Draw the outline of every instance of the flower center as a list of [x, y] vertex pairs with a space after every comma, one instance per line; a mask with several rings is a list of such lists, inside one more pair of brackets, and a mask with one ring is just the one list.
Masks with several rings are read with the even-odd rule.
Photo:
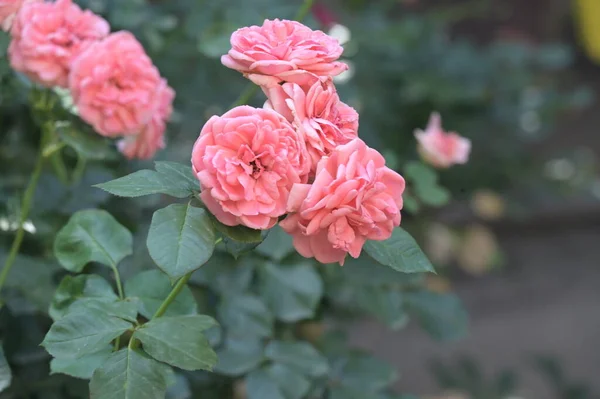
[[252, 168], [251, 176], [255, 179], [257, 179], [261, 175], [264, 170], [264, 167], [263, 167], [258, 159], [255, 159], [249, 163]]

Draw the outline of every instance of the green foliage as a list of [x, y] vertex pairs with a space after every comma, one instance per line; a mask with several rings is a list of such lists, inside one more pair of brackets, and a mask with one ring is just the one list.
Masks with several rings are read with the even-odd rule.
[[174, 204], [159, 210], [154, 213], [148, 236], [147, 245], [150, 255], [160, 269], [164, 271], [171, 279], [177, 279], [197, 269], [210, 259], [215, 245], [215, 235], [211, 218], [204, 209], [194, 207], [189, 204]]
[[164, 317], [151, 320], [135, 331], [133, 337], [139, 339], [142, 343], [146, 352], [155, 359], [185, 370], [211, 370], [217, 361], [216, 355], [210, 346], [208, 341], [203, 335], [204, 331], [217, 325], [215, 320], [207, 316], [196, 315]]
[[117, 302], [118, 296], [114, 293], [113, 289], [105, 279], [96, 275], [84, 275], [74, 276], [66, 275], [57, 288], [48, 313], [53, 320], [57, 320], [67, 314], [74, 303], [83, 304], [90, 302]]
[[170, 371], [166, 366], [146, 356], [140, 351], [125, 348], [112, 354], [102, 367], [98, 368], [94, 373], [90, 383], [90, 389], [91, 397], [101, 399], [164, 399]]
[[138, 197], [157, 193], [169, 195], [178, 198], [186, 198], [192, 196], [200, 191], [198, 180], [193, 174], [192, 167], [173, 162], [155, 162], [156, 171], [148, 170], [143, 170], [137, 171], [131, 174], [96, 186], [114, 195], [124, 197]]
[[12, 379], [12, 373], [5, 356], [3, 348], [0, 343], [0, 392], [4, 391], [4, 390], [10, 386]]
[[396, 228], [393, 232], [391, 237], [384, 241], [367, 241], [364, 248], [367, 253], [377, 261], [382, 264], [390, 267], [400, 272], [407, 273], [434, 272], [433, 266], [408, 232], [401, 228]]

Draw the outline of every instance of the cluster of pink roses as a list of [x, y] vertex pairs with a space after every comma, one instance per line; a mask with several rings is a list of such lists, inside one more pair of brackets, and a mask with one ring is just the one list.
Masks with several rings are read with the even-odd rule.
[[113, 138], [122, 137], [118, 147], [126, 157], [145, 159], [152, 157], [158, 149], [164, 147], [164, 134], [166, 123], [172, 112], [172, 103], [175, 94], [153, 64], [141, 45], [131, 33], [123, 31], [111, 34], [108, 22], [88, 10], [83, 10], [70, 0], [57, 0], [53, 2], [38, 0], [0, 0], [0, 23], [3, 29], [9, 32], [12, 38], [8, 52], [11, 65], [14, 69], [25, 74], [33, 81], [46, 87], [60, 87], [69, 89], [81, 118], [92, 126], [101, 135]]
[[262, 88], [268, 99], [263, 109], [244, 106], [237, 107], [220, 116], [214, 116], [205, 124], [193, 149], [192, 164], [201, 186], [201, 200], [220, 222], [229, 226], [242, 225], [255, 229], [270, 229], [286, 214], [279, 226], [293, 236], [294, 246], [301, 255], [314, 258], [323, 263], [344, 262], [347, 253], [357, 258], [366, 240], [386, 240], [400, 223], [405, 183], [403, 177], [385, 166], [384, 157], [357, 137], [358, 113], [340, 100], [332, 78], [347, 69], [347, 64], [337, 61], [343, 50], [337, 41], [320, 31], [314, 31], [298, 22], [282, 20], [267, 20], [261, 27], [255, 26], [240, 29], [231, 36], [232, 49], [221, 59], [224, 65], [239, 71]]

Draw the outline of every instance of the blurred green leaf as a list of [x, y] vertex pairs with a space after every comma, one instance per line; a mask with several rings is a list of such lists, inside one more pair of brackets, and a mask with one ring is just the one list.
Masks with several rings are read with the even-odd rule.
[[283, 260], [287, 255], [294, 251], [293, 243], [292, 237], [277, 225], [269, 231], [269, 234], [265, 240], [256, 248], [257, 252], [272, 259], [273, 260], [279, 262]]
[[83, 158], [89, 160], [112, 160], [117, 159], [117, 153], [109, 141], [97, 134], [90, 132], [82, 132], [70, 123], [58, 122], [55, 128], [58, 135], [65, 144], [72, 148]]
[[[124, 287], [125, 293], [128, 298], [138, 299], [139, 313], [148, 319], [151, 318], [171, 291], [172, 287], [169, 278], [163, 273], [157, 270], [151, 270], [138, 273], [133, 277], [126, 281]], [[197, 314], [197, 305], [190, 289], [186, 285], [166, 310], [165, 316], [173, 316], [192, 315]]]
[[250, 373], [247, 378], [248, 399], [280, 398], [285, 399], [300, 399], [304, 397], [311, 387], [311, 382], [301, 374], [289, 367], [281, 364], [275, 363]]
[[468, 316], [459, 298], [452, 294], [440, 294], [424, 291], [406, 293], [406, 299], [409, 313], [413, 315], [427, 332], [434, 338], [438, 340], [445, 341], [460, 339], [466, 335], [468, 326]]
[[12, 373], [5, 356], [1, 343], [0, 344], [0, 392], [4, 391], [5, 389], [9, 387], [12, 381]]
[[223, 234], [227, 237], [235, 241], [242, 243], [256, 243], [257, 245], [263, 241], [262, 231], [249, 228], [241, 225], [235, 226], [228, 226], [221, 223], [218, 220], [214, 219], [213, 222], [217, 230]]
[[317, 306], [323, 294], [323, 284], [320, 277], [311, 264], [284, 265], [278, 266], [269, 262], [267, 262], [258, 269], [260, 290], [260, 294], [278, 319], [287, 322], [292, 322], [312, 317]]
[[57, 235], [54, 244], [54, 254], [64, 268], [73, 272], [81, 272], [85, 265], [92, 261], [115, 267], [125, 257], [132, 254], [132, 236], [130, 232], [116, 221], [108, 212], [100, 210], [88, 210], [76, 212]]
[[233, 294], [232, 296], [224, 297], [218, 307], [218, 313], [219, 319], [229, 330], [233, 334], [242, 334], [246, 336], [269, 337], [273, 334], [273, 326], [274, 318], [270, 311], [259, 297], [249, 294]]
[[299, 372], [312, 377], [320, 377], [328, 373], [329, 366], [326, 358], [322, 355], [311, 345], [305, 342], [295, 342], [271, 341], [267, 346], [265, 350], [265, 356], [274, 361], [290, 367]]
[[164, 271], [171, 279], [177, 279], [197, 269], [210, 259], [215, 245], [215, 235], [211, 219], [204, 209], [194, 207], [189, 204], [173, 204], [154, 213], [148, 235], [147, 244], [150, 255], [160, 269]]
[[256, 338], [241, 337], [233, 339], [229, 338], [226, 342], [224, 347], [217, 351], [218, 362], [215, 367], [215, 371], [226, 375], [235, 376], [241, 375], [254, 369], [265, 360], [264, 351], [264, 345]]

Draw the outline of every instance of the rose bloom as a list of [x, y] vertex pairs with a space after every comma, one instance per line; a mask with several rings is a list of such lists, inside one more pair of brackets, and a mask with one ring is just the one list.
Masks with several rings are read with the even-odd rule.
[[130, 32], [116, 32], [87, 49], [73, 64], [69, 80], [69, 86], [76, 106], [82, 119], [91, 124], [100, 135], [111, 137], [138, 134], [151, 122], [161, 98], [164, 83], [157, 69], [145, 52], [142, 46]]
[[15, 70], [22, 72], [34, 81], [48, 87], [56, 86], [67, 87], [69, 74], [72, 63], [81, 53], [94, 43], [108, 35], [110, 30], [109, 24], [102, 18], [88, 10], [84, 11], [70, 0], [58, 0], [54, 2], [30, 2], [24, 5], [16, 16], [11, 30], [12, 38], [8, 51], [11, 65]]
[[42, 1], [40, 0], [0, 0], [0, 27], [5, 31], [9, 31], [12, 25], [14, 18], [21, 7], [26, 3], [36, 1]]
[[441, 125], [441, 116], [437, 113], [433, 113], [430, 118], [428, 125], [425, 131], [418, 129], [415, 132], [415, 136], [418, 142], [418, 150], [423, 160], [435, 167], [440, 168], [447, 168], [455, 164], [465, 164], [468, 160], [469, 155], [471, 148], [471, 141], [453, 132], [445, 132]]
[[288, 217], [280, 223], [281, 227], [293, 236], [294, 247], [303, 256], [309, 258], [313, 257], [321, 263], [339, 262], [342, 266], [347, 253], [357, 259], [366, 240], [384, 240], [390, 237], [394, 228], [399, 226], [401, 218], [400, 212], [403, 204], [402, 196], [405, 186], [405, 180], [399, 174], [386, 167], [383, 156], [375, 150], [370, 148], [361, 140], [357, 138], [336, 148], [330, 155], [319, 162], [313, 184], [295, 184], [291, 191], [288, 203]]
[[201, 186], [200, 198], [215, 217], [223, 224], [233, 226], [241, 224], [254, 229], [267, 229], [273, 227], [285, 212], [290, 190], [294, 183], [305, 181], [310, 169], [310, 163], [304, 143], [288, 121], [275, 111], [244, 106], [239, 106], [220, 116], [213, 116], [204, 126], [194, 146], [192, 154], [192, 164]]
[[274, 19], [276, 20], [265, 20], [262, 26], [254, 26], [241, 28], [231, 35], [231, 50], [221, 58], [222, 63], [227, 67], [240, 71], [257, 84], [270, 86], [282, 81], [286, 81], [304, 84], [315, 76], [323, 77], [336, 76], [348, 68], [346, 64], [335, 61], [341, 56], [343, 49], [337, 40], [320, 31], [314, 31], [299, 22]]
[[331, 79], [324, 82], [317, 79], [306, 91], [296, 83], [288, 83], [274, 86], [265, 90], [269, 98], [269, 106], [288, 118], [296, 126], [306, 142], [307, 149], [311, 158], [313, 172], [322, 157], [327, 155], [339, 145], [346, 143], [357, 137], [359, 115], [353, 108], [340, 101], [338, 94]]
[[158, 150], [164, 148], [164, 135], [166, 128], [166, 124], [170, 117], [173, 111], [172, 102], [175, 96], [174, 90], [168, 86], [164, 79], [162, 87], [160, 91], [158, 106], [150, 121], [142, 131], [137, 136], [127, 136], [117, 144], [119, 149], [128, 159], [149, 159], [153, 157]]

